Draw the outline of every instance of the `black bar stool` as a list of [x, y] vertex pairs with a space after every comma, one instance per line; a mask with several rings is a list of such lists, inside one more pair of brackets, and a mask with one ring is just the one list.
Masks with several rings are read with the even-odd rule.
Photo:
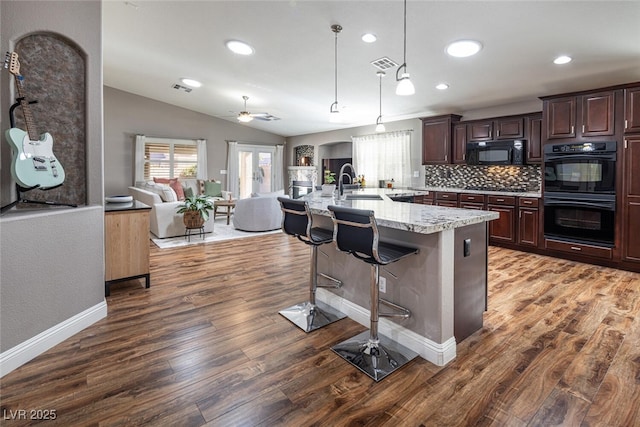
[[[283, 213], [282, 230], [286, 233], [295, 237], [311, 247], [311, 254], [309, 288], [309, 301], [300, 303], [278, 312], [306, 332], [314, 330], [346, 317], [346, 315], [315, 299], [317, 287], [329, 287], [338, 288], [343, 285], [341, 281], [325, 274], [317, 272], [318, 246], [332, 242], [333, 231], [317, 227], [313, 227], [312, 216], [306, 201], [290, 199], [286, 197], [278, 197]], [[332, 281], [334, 285], [318, 285], [318, 275]]]
[[[379, 294], [379, 266], [392, 263], [410, 255], [418, 254], [419, 250], [380, 241], [378, 229], [373, 211], [336, 206], [327, 206], [332, 214], [334, 225], [334, 242], [339, 250], [346, 252], [371, 265], [370, 288], [370, 330], [360, 334], [334, 346], [332, 350], [376, 381], [380, 380], [410, 361], [418, 354], [384, 336], [378, 336], [378, 316], [406, 318], [410, 317], [410, 310], [381, 298]], [[396, 311], [381, 313], [379, 308], [380, 302]]]

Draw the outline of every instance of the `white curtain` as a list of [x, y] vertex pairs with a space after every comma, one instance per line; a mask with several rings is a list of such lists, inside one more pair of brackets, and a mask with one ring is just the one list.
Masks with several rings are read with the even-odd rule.
[[145, 143], [146, 137], [143, 135], [136, 135], [135, 145], [134, 162], [134, 184], [140, 181], [144, 181], [144, 173], [145, 157], [144, 159], [145, 151]]
[[411, 187], [411, 131], [395, 131], [384, 133], [352, 137], [353, 147], [353, 163], [358, 175], [364, 175], [366, 187], [378, 187], [378, 180], [394, 180], [395, 187]]
[[274, 173], [273, 190], [279, 190], [285, 188], [284, 183], [284, 145], [276, 145], [273, 167]]
[[228, 143], [227, 175], [227, 180], [226, 187], [228, 191], [232, 194], [234, 198], [237, 198], [239, 193], [239, 181], [238, 158], [238, 143], [235, 141], [227, 141]]
[[207, 157], [207, 151], [206, 140], [202, 139], [196, 140], [197, 150], [197, 172], [196, 174], [198, 179], [208, 180]]

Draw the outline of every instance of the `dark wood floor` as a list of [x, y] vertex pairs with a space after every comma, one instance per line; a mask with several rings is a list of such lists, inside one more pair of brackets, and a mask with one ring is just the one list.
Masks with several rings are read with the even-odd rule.
[[484, 328], [457, 345], [458, 358], [442, 369], [419, 358], [377, 384], [335, 355], [330, 346], [366, 329], [348, 318], [306, 335], [278, 314], [278, 310], [306, 298], [308, 249], [298, 241], [280, 234], [249, 239], [161, 251], [151, 244], [152, 288], [145, 290], [140, 280], [112, 286], [107, 317], [1, 379], [2, 426], [33, 425], [33, 421], [7, 420], [18, 410], [55, 410], [57, 418], [42, 425], [87, 426], [147, 425], [166, 426], [310, 426], [368, 425], [407, 426], [640, 426], [640, 274], [495, 248], [490, 251], [489, 307]]

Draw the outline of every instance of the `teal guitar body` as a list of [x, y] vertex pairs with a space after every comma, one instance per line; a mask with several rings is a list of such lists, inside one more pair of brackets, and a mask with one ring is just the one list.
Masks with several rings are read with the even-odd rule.
[[[20, 73], [20, 65], [17, 53], [7, 52], [4, 65], [15, 78], [19, 104], [22, 109], [27, 131], [15, 127], [7, 130], [5, 135], [12, 152], [12, 161], [11, 170], [12, 176], [18, 185], [25, 189], [37, 188], [45, 190], [61, 185], [65, 179], [65, 172], [53, 152], [53, 138], [48, 132], [41, 135], [36, 131], [34, 120], [23, 90], [23, 77]], [[11, 122], [13, 127], [13, 113]]]
[[14, 179], [21, 187], [26, 188], [38, 187], [42, 189], [45, 189], [61, 185], [65, 179], [65, 173], [61, 165], [53, 153], [53, 137], [48, 133], [42, 134], [38, 140], [31, 140], [28, 133], [18, 128], [12, 128], [6, 131], [6, 138], [12, 150], [12, 159], [11, 172]]

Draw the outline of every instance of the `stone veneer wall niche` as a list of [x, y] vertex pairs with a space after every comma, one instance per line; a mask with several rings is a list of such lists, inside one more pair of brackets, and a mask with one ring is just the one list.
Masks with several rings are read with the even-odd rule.
[[[15, 49], [19, 56], [20, 72], [24, 77], [24, 92], [29, 101], [39, 101], [30, 106], [34, 119], [36, 131], [40, 134], [48, 131], [53, 137], [53, 151], [65, 172], [65, 180], [62, 186], [46, 191], [36, 189], [23, 193], [26, 199], [67, 203], [82, 205], [86, 203], [87, 196], [86, 181], [86, 120], [85, 59], [73, 42], [52, 33], [40, 33], [27, 36], [18, 41]], [[26, 130], [21, 109], [17, 107], [15, 115], [17, 127]]]
[[295, 166], [314, 166], [314, 145], [301, 145], [295, 147], [295, 153], [296, 159]]
[[457, 165], [425, 165], [425, 187], [463, 188], [470, 186], [505, 187], [514, 188], [520, 188], [530, 192], [539, 192], [541, 189], [541, 169], [539, 165], [516, 166], [479, 166]]

